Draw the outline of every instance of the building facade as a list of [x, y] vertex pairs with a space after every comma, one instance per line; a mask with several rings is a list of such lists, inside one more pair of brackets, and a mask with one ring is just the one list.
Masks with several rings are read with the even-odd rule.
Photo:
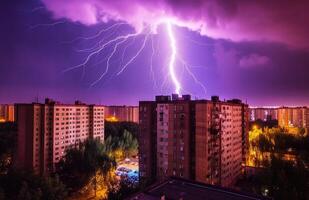
[[278, 108], [254, 107], [250, 107], [250, 119], [251, 121], [260, 120], [266, 121], [273, 120], [278, 120]]
[[281, 127], [292, 127], [309, 128], [309, 109], [306, 107], [280, 107], [278, 110], [278, 125]]
[[278, 126], [281, 127], [292, 127], [305, 128], [309, 128], [309, 108], [304, 106], [305, 107], [288, 107], [282, 106], [284, 107], [268, 108], [250, 108], [250, 119], [251, 121], [260, 120], [267, 121], [271, 119], [274, 120], [278, 120]]
[[249, 110], [247, 105], [238, 100], [220, 101], [218, 97], [213, 97], [212, 100], [192, 100], [188, 94], [181, 97], [174, 95], [172, 97], [168, 96], [157, 96], [155, 101], [140, 101], [140, 108], [139, 156], [140, 160], [140, 178], [143, 180], [164, 180], [171, 176], [194, 180], [201, 182], [225, 186], [232, 185], [241, 173], [243, 163], [245, 163], [247, 150]]
[[123, 121], [139, 123], [139, 111], [138, 106], [105, 106], [105, 120], [110, 121]]
[[2, 105], [0, 105], [0, 122], [13, 122], [15, 121], [14, 110], [14, 105], [4, 104]]
[[33, 171], [38, 174], [47, 174], [55, 170], [55, 166], [65, 154], [66, 149], [74, 147], [88, 138], [97, 138], [103, 141], [104, 139], [104, 106], [89, 105], [83, 104], [80, 102], [70, 105], [63, 104], [46, 99], [45, 104], [34, 103], [30, 104], [15, 104], [18, 128], [17, 147], [17, 153], [16, 160], [14, 164], [16, 168]]

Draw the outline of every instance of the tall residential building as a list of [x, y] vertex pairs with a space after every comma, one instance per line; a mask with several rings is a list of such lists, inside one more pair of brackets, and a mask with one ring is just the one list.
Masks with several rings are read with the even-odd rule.
[[266, 121], [271, 120], [278, 120], [278, 108], [274, 108], [260, 107], [250, 107], [250, 119], [251, 121], [260, 120]]
[[278, 120], [278, 125], [281, 127], [292, 127], [305, 128], [309, 128], [309, 108], [304, 106], [305, 107], [288, 107], [282, 106], [284, 107], [268, 108], [250, 108], [250, 121], [254, 121], [259, 119], [265, 121], [272, 119]]
[[133, 122], [138, 123], [139, 119], [139, 113], [138, 106], [105, 106], [105, 119], [108, 121], [122, 121]]
[[14, 110], [14, 105], [4, 104], [2, 105], [0, 105], [0, 122], [13, 122], [15, 121]]
[[81, 142], [89, 138], [98, 138], [103, 141], [104, 139], [104, 106], [88, 105], [84, 104], [78, 101], [71, 105], [63, 104], [47, 99], [46, 99], [44, 104], [35, 103], [29, 104], [15, 104], [18, 128], [17, 147], [17, 156], [14, 164], [16, 168], [33, 171], [38, 174], [44, 174], [52, 172], [55, 170], [55, 165], [65, 154], [66, 149], [77, 146]]
[[179, 97], [173, 94], [172, 98], [169, 96], [157, 96], [155, 101], [141, 101], [139, 105], [140, 111], [139, 115], [140, 121], [139, 143], [140, 179], [147, 181], [164, 180], [171, 176], [179, 177], [194, 180], [201, 182], [226, 186], [232, 185], [241, 173], [242, 165], [246, 160], [246, 156], [248, 140], [248, 129], [249, 113], [248, 106], [239, 100], [220, 101], [218, 96], [212, 97], [212, 100], [191, 100], [190, 94]]
[[280, 107], [278, 110], [278, 125], [281, 127], [296, 127], [309, 128], [309, 109], [306, 107]]

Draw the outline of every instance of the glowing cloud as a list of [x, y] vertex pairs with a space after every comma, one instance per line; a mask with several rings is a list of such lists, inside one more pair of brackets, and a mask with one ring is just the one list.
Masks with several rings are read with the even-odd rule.
[[263, 40], [280, 42], [294, 46], [305, 47], [309, 47], [307, 40], [309, 33], [309, 29], [307, 25], [309, 22], [309, 12], [305, 12], [309, 9], [309, 3], [305, 0], [300, 0], [296, 3], [289, 0], [271, 1], [258, 1], [236, 0], [231, 1], [219, 0], [120, 0], [42, 0], [45, 5], [53, 14], [55, 18], [64, 18], [69, 19], [74, 22], [79, 22], [88, 25], [111, 21], [125, 21], [135, 28], [136, 32], [140, 32], [146, 25], [150, 25], [155, 30], [161, 19], [173, 18], [173, 23], [199, 32], [200, 33], [215, 38], [224, 38], [231, 39], [235, 41], [246, 40]]

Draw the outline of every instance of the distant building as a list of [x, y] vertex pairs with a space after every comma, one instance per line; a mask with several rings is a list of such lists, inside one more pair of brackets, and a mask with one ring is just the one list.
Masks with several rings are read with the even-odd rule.
[[307, 107], [288, 107], [282, 106], [284, 107], [268, 108], [250, 108], [250, 119], [251, 121], [260, 120], [266, 121], [271, 120], [277, 120], [278, 122], [278, 126], [281, 127], [286, 127], [309, 128], [309, 108]]
[[139, 113], [138, 106], [105, 106], [105, 120], [114, 122], [119, 121], [133, 122], [138, 123], [139, 119]]
[[14, 112], [14, 105], [13, 105], [3, 104], [5, 105], [0, 105], [0, 122], [13, 122], [15, 121]]
[[201, 183], [200, 182], [190, 181], [184, 179], [174, 178], [170, 178], [162, 183], [157, 183], [153, 185], [141, 192], [126, 199], [129, 200], [208, 200], [206, 199], [215, 200], [262, 200], [271, 199], [262, 196], [251, 194], [220, 187]]
[[250, 121], [262, 120], [265, 121], [274, 120], [278, 120], [278, 108], [270, 108], [258, 107], [256, 108], [250, 107]]
[[47, 99], [46, 99], [44, 104], [37, 103], [27, 104], [16, 104], [16, 112], [18, 129], [17, 146], [17, 155], [14, 164], [17, 169], [31, 170], [38, 174], [44, 174], [52, 172], [55, 170], [55, 165], [64, 155], [66, 149], [77, 146], [81, 142], [89, 138], [98, 138], [103, 141], [104, 139], [104, 106], [87, 105], [77, 101], [76, 103], [71, 105], [63, 104]]
[[200, 182], [226, 186], [232, 185], [241, 173], [242, 165], [246, 160], [246, 155], [248, 142], [249, 120], [249, 113], [248, 106], [239, 100], [220, 101], [218, 96], [212, 97], [212, 100], [191, 100], [190, 95], [184, 95], [180, 97], [173, 95], [171, 100], [171, 96], [157, 96], [155, 101], [141, 101], [139, 105], [140, 110], [139, 117], [140, 121], [139, 144], [140, 178], [146, 181], [163, 180], [172, 176], [199, 181]]
[[278, 110], [278, 123], [280, 127], [292, 127], [309, 128], [309, 109], [306, 107], [280, 107]]

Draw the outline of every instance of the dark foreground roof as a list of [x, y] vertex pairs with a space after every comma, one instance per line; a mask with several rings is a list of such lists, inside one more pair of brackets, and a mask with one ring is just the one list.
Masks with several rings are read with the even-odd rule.
[[160, 199], [171, 200], [181, 200], [179, 199], [186, 200], [260, 200], [269, 199], [263, 197], [252, 194], [249, 194], [231, 190], [224, 188], [216, 186], [208, 185], [204, 184], [176, 178], [172, 178], [160, 184], [154, 185], [143, 192], [135, 195], [127, 199], [134, 200], [156, 200]]

